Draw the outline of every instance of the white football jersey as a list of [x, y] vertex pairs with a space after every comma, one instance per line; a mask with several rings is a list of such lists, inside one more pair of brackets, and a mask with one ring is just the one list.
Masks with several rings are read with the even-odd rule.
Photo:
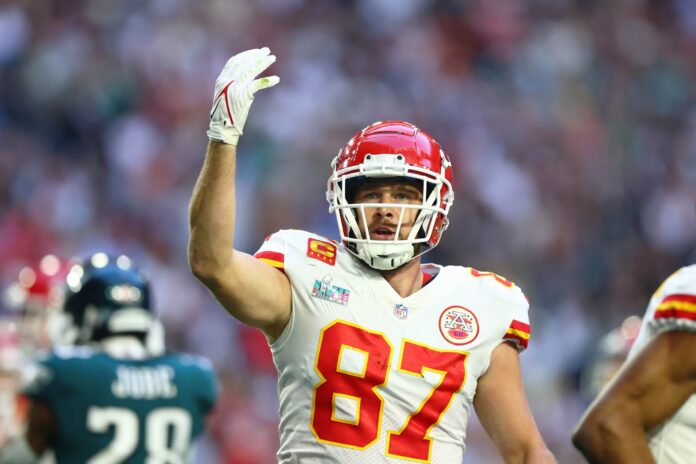
[[292, 284], [292, 316], [284, 332], [271, 346], [279, 376], [278, 385], [280, 401], [280, 448], [277, 455], [280, 463], [402, 463], [408, 461], [450, 464], [461, 462], [465, 447], [466, 428], [479, 377], [485, 373], [493, 350], [503, 341], [509, 341], [520, 351], [526, 348], [530, 334], [527, 300], [520, 289], [500, 276], [457, 266], [422, 265], [425, 287], [403, 299], [378, 272], [370, 268], [339, 244], [303, 231], [285, 230], [268, 237], [255, 256], [285, 272]]
[[[666, 280], [654, 294], [650, 301], [638, 336], [629, 354], [628, 359], [634, 358], [641, 349], [660, 333], [675, 330], [696, 332], [696, 264], [680, 269]], [[696, 455], [696, 395], [692, 395], [673, 416], [649, 433], [649, 445], [657, 463], [664, 464], [694, 462]]]

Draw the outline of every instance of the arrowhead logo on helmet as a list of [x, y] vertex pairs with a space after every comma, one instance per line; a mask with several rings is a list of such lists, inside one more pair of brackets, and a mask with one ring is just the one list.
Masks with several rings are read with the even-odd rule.
[[[328, 181], [327, 192], [329, 211], [336, 214], [341, 238], [347, 249], [376, 270], [389, 270], [398, 267], [436, 246], [448, 224], [447, 216], [454, 199], [452, 184], [452, 166], [449, 158], [433, 138], [410, 123], [399, 121], [381, 121], [368, 126], [353, 137], [331, 162], [332, 173]], [[355, 203], [353, 197], [358, 185], [368, 179], [401, 178], [422, 188], [422, 201], [421, 205], [405, 204], [393, 204]], [[365, 218], [365, 208], [376, 208], [382, 206], [400, 209], [396, 231], [402, 228], [405, 209], [418, 209], [417, 213], [407, 237], [402, 239], [397, 232], [392, 239], [382, 240], [370, 237], [370, 232], [359, 227], [359, 215]]]

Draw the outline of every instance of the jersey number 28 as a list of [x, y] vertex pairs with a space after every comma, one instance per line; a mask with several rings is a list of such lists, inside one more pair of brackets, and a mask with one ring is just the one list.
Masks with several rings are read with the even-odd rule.
[[[365, 449], [377, 441], [380, 431], [383, 401], [377, 389], [386, 383], [391, 361], [392, 347], [384, 335], [339, 320], [323, 330], [319, 344], [315, 368], [321, 379], [314, 392], [311, 426], [316, 437], [321, 442], [358, 449]], [[442, 351], [410, 341], [404, 341], [398, 366], [399, 373], [422, 377], [427, 370], [440, 375], [441, 379], [416, 410], [412, 412], [401, 429], [388, 432], [386, 455], [418, 461], [429, 461], [431, 450], [430, 431], [440, 420], [456, 392], [460, 390], [465, 380], [465, 364], [467, 353], [459, 351]], [[361, 373], [349, 372], [341, 368], [341, 359], [346, 349], [363, 354], [364, 362]], [[356, 405], [355, 421], [350, 421], [336, 415], [335, 402], [346, 399]]]
[[[147, 454], [145, 464], [181, 464], [185, 462], [190, 443], [191, 423], [191, 415], [185, 410], [180, 408], [165, 407], [154, 410], [147, 415], [144, 422], [144, 431], [145, 447]], [[114, 438], [109, 445], [89, 460], [87, 464], [104, 464], [119, 463], [129, 458], [136, 449], [141, 432], [138, 417], [133, 411], [124, 408], [110, 407], [92, 407], [88, 410], [87, 421], [87, 427], [91, 432], [100, 433], [107, 433], [113, 427]]]

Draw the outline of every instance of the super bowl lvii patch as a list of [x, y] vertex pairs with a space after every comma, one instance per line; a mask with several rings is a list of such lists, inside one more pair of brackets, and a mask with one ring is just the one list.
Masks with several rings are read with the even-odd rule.
[[314, 297], [322, 299], [342, 305], [347, 305], [350, 294], [350, 290], [332, 284], [332, 277], [328, 275], [319, 280], [316, 280], [311, 294]]

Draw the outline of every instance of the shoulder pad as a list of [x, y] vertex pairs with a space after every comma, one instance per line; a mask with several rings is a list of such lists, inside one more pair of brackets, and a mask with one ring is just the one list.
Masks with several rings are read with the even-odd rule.
[[266, 238], [260, 249], [254, 256], [259, 259], [279, 269], [284, 270], [288, 255], [299, 257], [306, 257], [331, 265], [335, 265], [339, 248], [338, 242], [329, 239], [316, 234], [300, 230], [281, 230]]
[[477, 283], [493, 295], [499, 298], [517, 303], [522, 306], [528, 307], [530, 303], [520, 288], [506, 278], [491, 272], [480, 271], [473, 268], [469, 267], [464, 269], [466, 277]]
[[31, 361], [23, 366], [20, 373], [20, 390], [22, 393], [31, 397], [43, 391], [54, 379], [54, 371], [49, 363], [37, 361]]
[[672, 294], [687, 294], [696, 295], [696, 265], [693, 265], [681, 268], [664, 281], [660, 288], [656, 291], [656, 295], [660, 292], [662, 297]]

